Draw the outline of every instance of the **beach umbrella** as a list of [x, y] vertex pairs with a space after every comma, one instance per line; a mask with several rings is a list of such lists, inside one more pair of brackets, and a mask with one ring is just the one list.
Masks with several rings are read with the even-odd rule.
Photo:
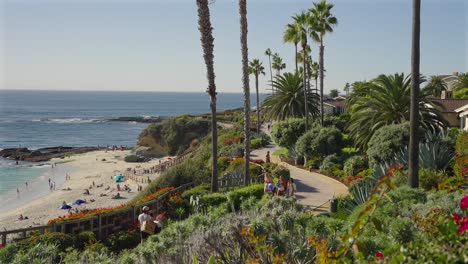
[[84, 200], [78, 199], [76, 200], [75, 200], [73, 204], [80, 205], [86, 203]]
[[64, 204], [60, 206], [59, 209], [68, 209], [73, 208], [71, 206], [67, 204]]
[[124, 176], [120, 175], [116, 175], [114, 178], [115, 181], [118, 182], [122, 182], [124, 178]]

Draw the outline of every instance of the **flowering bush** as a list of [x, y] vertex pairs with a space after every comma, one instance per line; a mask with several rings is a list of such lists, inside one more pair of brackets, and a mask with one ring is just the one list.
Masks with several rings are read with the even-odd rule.
[[163, 194], [175, 188], [173, 187], [166, 187], [160, 189], [153, 193], [147, 195], [137, 200], [130, 203], [117, 206], [113, 207], [99, 208], [94, 209], [83, 212], [75, 213], [68, 215], [62, 216], [49, 220], [48, 224], [54, 223], [62, 221], [82, 218], [86, 217], [90, 217], [98, 214], [102, 214], [112, 212], [129, 208], [132, 206], [140, 204], [157, 198]]

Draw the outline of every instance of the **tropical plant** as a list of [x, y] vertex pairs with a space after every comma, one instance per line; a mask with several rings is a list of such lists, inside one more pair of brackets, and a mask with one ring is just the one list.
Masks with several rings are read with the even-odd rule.
[[447, 84], [441, 76], [434, 75], [436, 76], [431, 76], [428, 82], [424, 88], [424, 93], [436, 97], [440, 97], [442, 92], [443, 91], [447, 90]]
[[[356, 145], [363, 149], [367, 149], [369, 141], [377, 130], [385, 125], [402, 123], [410, 120], [410, 84], [411, 80], [410, 76], [406, 76], [403, 74], [385, 75], [381, 75], [370, 82], [362, 82], [354, 85], [353, 92], [346, 101], [347, 106], [350, 110], [351, 116], [350, 121], [347, 128]], [[424, 93], [421, 93], [419, 104], [420, 127], [425, 130], [429, 130], [436, 131], [445, 126], [445, 121], [437, 110], [432, 106], [435, 104], [430, 102]], [[420, 82], [425, 81], [421, 77]]]
[[240, 29], [241, 55], [242, 53], [242, 77], [244, 96], [244, 138], [248, 140], [244, 141], [245, 148], [245, 152], [244, 156], [245, 160], [244, 175], [244, 184], [250, 184], [250, 172], [249, 168], [250, 164], [250, 139], [250, 119], [250, 98], [249, 75], [249, 69], [247, 37], [247, 5], [246, 0], [239, 0]]
[[347, 82], [344, 87], [343, 90], [346, 94], [347, 95], [348, 95], [351, 89], [351, 85]]
[[311, 76], [309, 77], [314, 78], [315, 82], [315, 86], [314, 91], [317, 95], [318, 93], [318, 80], [320, 71], [320, 67], [319, 63], [315, 62], [312, 62], [311, 65], [311, 73], [310, 71]]
[[[273, 82], [273, 86], [275, 90], [275, 93], [267, 97], [263, 102], [263, 107], [266, 108], [268, 117], [278, 120], [282, 120], [293, 117], [305, 117], [304, 106], [304, 90], [303, 82], [298, 73], [285, 73], [282, 75], [276, 76]], [[307, 98], [309, 115], [316, 116], [318, 115], [318, 97], [314, 94], [308, 94]]]
[[274, 123], [272, 132], [272, 136], [276, 143], [280, 146], [287, 148], [293, 148], [296, 143], [298, 139], [303, 133], [305, 125], [305, 120], [298, 118], [288, 118], [288, 119]]
[[314, 3], [314, 7], [311, 9], [309, 9], [312, 19], [310, 20], [312, 31], [310, 32], [313, 39], [320, 44], [319, 65], [320, 63], [320, 96], [321, 100], [320, 104], [321, 114], [321, 121], [323, 124], [323, 117], [324, 113], [323, 104], [323, 98], [324, 76], [324, 38], [327, 32], [333, 32], [333, 26], [337, 25], [338, 21], [336, 17], [331, 14], [331, 9], [335, 6], [329, 3], [328, 4], [326, 0], [322, 0], [318, 3]]
[[273, 80], [272, 69], [272, 65], [271, 61], [272, 51], [271, 52], [270, 48], [267, 48], [266, 52], [265, 50], [265, 55], [268, 56], [269, 61], [270, 77], [270, 83], [272, 87], [272, 92], [274, 92], [273, 89], [273, 83], [272, 85]]
[[468, 72], [466, 73], [459, 73], [456, 77], [454, 88], [455, 91], [463, 89], [468, 88]]
[[468, 99], [468, 88], [463, 88], [459, 89], [455, 91], [454, 92], [454, 98], [459, 99]]
[[264, 68], [262, 64], [263, 63], [258, 60], [260, 59], [253, 59], [249, 64], [249, 73], [254, 75], [255, 76], [256, 94], [256, 102], [257, 122], [257, 133], [260, 133], [260, 125], [261, 127], [260, 118], [260, 109], [259, 98], [258, 81], [258, 77], [260, 74], [265, 75]]
[[[276, 76], [279, 76], [281, 74], [281, 70], [285, 69], [286, 68], [286, 64], [284, 63], [282, 59], [277, 52], [272, 55], [273, 56], [273, 60], [272, 67], [275, 71], [276, 69]], [[273, 87], [274, 89], [274, 86]]]
[[[307, 42], [307, 38], [309, 31], [310, 17], [308, 13], [302, 11], [302, 13], [293, 17], [295, 26], [297, 30], [298, 41], [300, 40], [302, 47], [302, 55], [303, 69], [302, 73], [303, 79], [303, 85], [305, 88], [303, 89], [304, 95], [304, 107], [305, 107], [304, 111], [308, 114], [308, 104], [306, 103], [308, 92], [308, 90], [306, 86], [308, 78], [307, 77], [307, 57], [308, 59], [307, 50], [308, 47]], [[309, 117], [306, 113], [305, 118], [305, 131], [307, 131], [309, 126]]]
[[217, 154], [217, 132], [216, 109], [216, 91], [214, 67], [214, 55], [213, 51], [214, 47], [214, 39], [212, 35], [212, 28], [210, 18], [210, 13], [208, 5], [208, 0], [197, 0], [198, 12], [198, 18], [199, 30], [201, 34], [201, 42], [203, 50], [204, 58], [207, 69], [207, 73], [208, 87], [207, 92], [210, 97], [211, 119], [211, 125], [212, 133], [211, 137], [212, 145], [212, 171], [211, 188], [213, 192], [219, 191], [218, 190]]
[[300, 40], [300, 32], [297, 24], [293, 23], [294, 24], [288, 24], [285, 31], [283, 35], [283, 41], [286, 43], [293, 43], [295, 47], [295, 63], [296, 71], [298, 71], [298, 53], [297, 46]]
[[354, 176], [358, 174], [360, 172], [368, 168], [368, 163], [366, 158], [362, 156], [357, 155], [349, 158], [345, 161], [343, 169], [347, 176]]

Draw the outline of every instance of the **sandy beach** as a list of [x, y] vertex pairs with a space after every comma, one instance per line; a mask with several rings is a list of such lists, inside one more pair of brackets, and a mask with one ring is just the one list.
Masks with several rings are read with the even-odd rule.
[[[149, 162], [143, 163], [127, 163], [122, 159], [131, 152], [129, 151], [96, 151], [73, 156], [63, 159], [57, 159], [49, 161], [56, 164], [55, 170], [59, 170], [63, 167], [71, 168], [69, 173], [70, 179], [66, 180], [54, 190], [50, 191], [50, 193], [23, 206], [1, 213], [0, 218], [0, 230], [8, 230], [46, 224], [51, 219], [60, 216], [68, 214], [67, 210], [62, 210], [58, 208], [64, 200], [74, 208], [83, 209], [89, 209], [115, 206], [126, 203], [132, 199], [137, 193], [138, 184], [142, 185], [146, 187], [147, 183], [138, 183], [133, 180], [127, 178], [125, 182], [119, 183], [120, 187], [126, 185], [130, 187], [131, 192], [123, 191], [119, 192], [123, 199], [110, 199], [113, 195], [117, 194], [117, 184], [113, 178], [117, 174], [122, 173], [128, 168], [149, 168], [159, 164], [159, 159], [155, 159]], [[86, 199], [87, 203], [79, 206], [71, 204], [77, 199]], [[152, 180], [158, 177], [158, 174], [149, 174], [140, 177], [146, 178], [148, 177]], [[18, 220], [19, 214], [30, 218], [25, 220]], [[83, 195], [84, 189], [89, 189], [90, 195]], [[94, 181], [96, 187], [92, 186]], [[105, 193], [105, 197], [100, 195]]]

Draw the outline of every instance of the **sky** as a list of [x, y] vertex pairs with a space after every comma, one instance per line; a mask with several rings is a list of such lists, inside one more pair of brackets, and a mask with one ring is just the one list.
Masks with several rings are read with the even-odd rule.
[[[0, 0], [0, 89], [88, 90], [141, 91], [205, 91], [207, 86], [206, 70], [202, 55], [198, 25], [196, 4], [194, 0]], [[383, 73], [410, 72], [411, 44], [411, 0], [335, 0], [332, 12], [340, 21], [332, 33], [325, 36], [325, 91], [332, 89], [342, 90], [346, 82], [369, 80]], [[421, 28], [421, 72], [425, 75], [446, 74], [454, 72], [468, 72], [468, 0], [422, 0]], [[268, 58], [263, 54], [267, 48], [279, 53], [287, 65], [286, 71], [294, 71], [294, 45], [283, 42], [282, 37], [286, 24], [291, 23], [293, 15], [312, 7], [312, 0], [248, 0], [248, 37], [249, 59], [258, 58], [264, 63], [267, 75], [260, 78], [260, 92], [267, 92], [269, 79]], [[233, 0], [216, 0], [210, 6], [214, 37], [216, 86], [219, 92], [242, 92], [242, 81], [238, 2]], [[313, 60], [318, 60], [318, 46], [313, 42], [312, 49]], [[254, 78], [249, 84], [254, 91]]]

